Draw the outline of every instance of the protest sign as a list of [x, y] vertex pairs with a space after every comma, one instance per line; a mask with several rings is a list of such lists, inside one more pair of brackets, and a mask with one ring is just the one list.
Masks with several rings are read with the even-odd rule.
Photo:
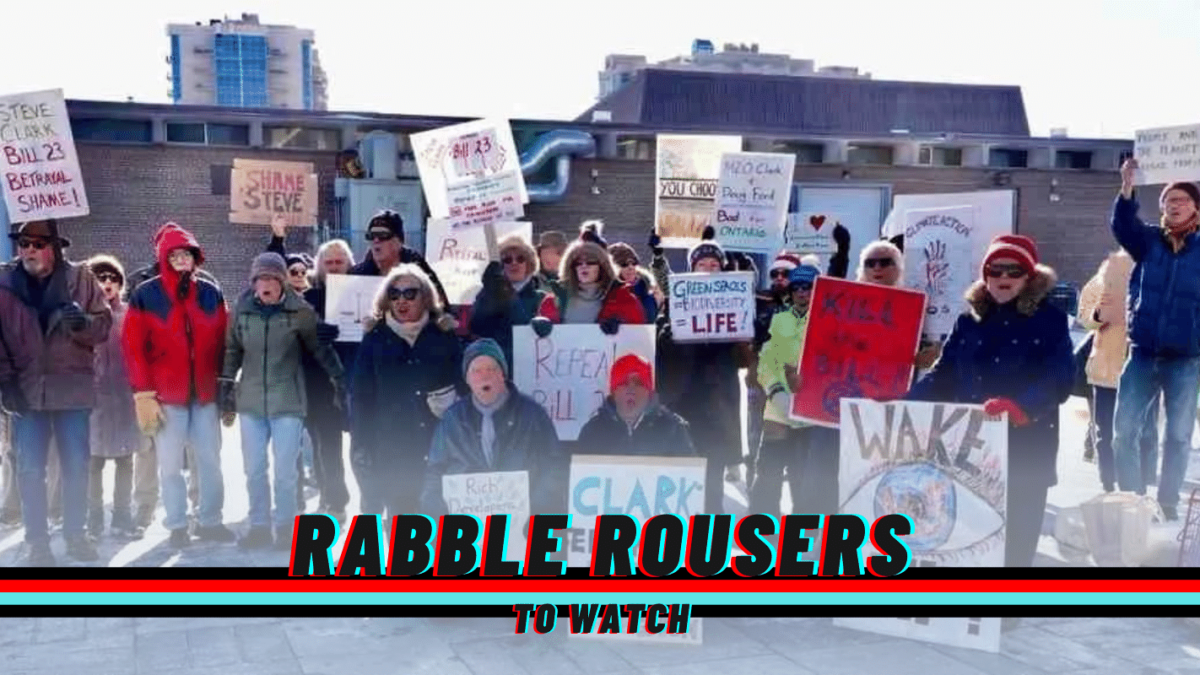
[[726, 250], [757, 253], [773, 256], [781, 249], [796, 155], [771, 153], [729, 153], [722, 156], [714, 212], [714, 223], [716, 238]]
[[284, 215], [289, 226], [316, 226], [318, 217], [318, 180], [312, 163], [307, 163], [235, 159], [231, 173], [230, 204], [230, 222], [257, 225], [270, 225], [275, 216]]
[[665, 247], [687, 248], [699, 240], [705, 227], [713, 223], [713, 211], [721, 169], [722, 155], [741, 151], [742, 141], [740, 136], [700, 136], [658, 135], [656, 142], [656, 230]]
[[753, 322], [755, 317], [754, 276], [751, 272], [673, 274], [669, 276], [669, 313], [672, 330], [672, 339], [676, 342], [711, 342], [752, 340], [754, 336]]
[[1135, 181], [1137, 185], [1154, 185], [1167, 184], [1177, 181], [1200, 181], [1200, 125], [1189, 125], [1136, 131], [1134, 155], [1139, 165]]
[[361, 342], [368, 323], [372, 320], [376, 295], [385, 278], [376, 276], [338, 275], [326, 275], [327, 294], [324, 320], [339, 327], [338, 342]]
[[[453, 227], [451, 221], [443, 219], [431, 219], [427, 221], [425, 257], [441, 282], [451, 305], [471, 305], [482, 286], [482, 275], [489, 262], [489, 254], [483, 227]], [[517, 236], [532, 247], [532, 222], [500, 222], [493, 225], [498, 240], [511, 235]], [[531, 262], [536, 270], [537, 260]]]
[[475, 515], [482, 521], [489, 515], [510, 515], [509, 532], [505, 559], [510, 560], [524, 560], [526, 552], [526, 532], [525, 527], [530, 515], [529, 486], [529, 476], [527, 471], [511, 471], [467, 474], [443, 475], [442, 495], [449, 514]]
[[836, 251], [836, 243], [833, 237], [833, 232], [838, 224], [842, 224], [845, 219], [841, 214], [826, 212], [802, 212], [787, 214], [785, 227], [783, 249], [800, 253], [801, 255], [814, 254], [820, 258], [823, 266], [828, 264], [828, 260]]
[[569, 567], [590, 567], [596, 517], [602, 514], [627, 514], [643, 525], [654, 515], [676, 514], [686, 522], [694, 515], [704, 514], [705, 458], [577, 455], [571, 458], [568, 485], [569, 512], [572, 526], [566, 544]]
[[977, 277], [976, 265], [971, 257], [974, 226], [974, 209], [970, 205], [907, 210], [904, 216], [905, 247], [905, 287], [926, 293], [926, 315], [923, 333], [936, 336], [948, 335], [965, 307], [964, 294]]
[[21, 223], [56, 218], [66, 218], [89, 215], [90, 210], [64, 98], [61, 89], [0, 96], [0, 148], [4, 161], [3, 193], [10, 223]]
[[941, 617], [909, 618], [863, 617], [833, 618], [833, 625], [837, 627], [926, 642], [999, 654], [1002, 628], [1002, 618], [963, 618]]
[[523, 205], [529, 201], [518, 154], [508, 120], [484, 119], [410, 135], [424, 192], [432, 217], [451, 220], [456, 227], [483, 227], [488, 251], [492, 250], [495, 239], [494, 231], [489, 226], [497, 222], [517, 220], [524, 216]]
[[531, 396], [546, 409], [554, 423], [560, 440], [576, 441], [582, 427], [601, 406], [609, 393], [609, 377], [612, 364], [616, 359], [628, 353], [634, 353], [655, 364], [655, 329], [649, 325], [622, 325], [615, 336], [605, 335], [596, 324], [567, 324], [554, 326], [549, 336], [540, 339], [529, 326], [513, 326], [513, 379], [518, 389]]
[[[899, 537], [908, 546], [913, 566], [1003, 567], [1005, 563], [1008, 424], [1006, 418], [985, 416], [982, 406], [934, 402], [898, 401], [884, 404], [870, 400], [843, 398], [841, 402], [839, 485], [841, 513], [858, 513], [870, 521], [891, 513], [907, 514], [913, 522], [913, 533]], [[863, 560], [879, 553], [869, 542], [862, 547]]]
[[789, 415], [791, 419], [828, 427], [838, 427], [841, 398], [898, 398], [907, 393], [911, 381], [926, 299], [920, 292], [819, 276], [814, 286], [798, 372], [801, 383], [800, 390], [793, 395]]

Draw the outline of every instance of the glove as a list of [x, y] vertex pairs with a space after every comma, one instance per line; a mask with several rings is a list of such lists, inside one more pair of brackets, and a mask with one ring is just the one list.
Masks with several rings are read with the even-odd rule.
[[1012, 400], [1005, 398], [993, 398], [986, 401], [984, 405], [984, 413], [990, 416], [997, 416], [1003, 413], [1008, 413], [1010, 422], [1014, 427], [1021, 427], [1029, 424], [1029, 419], [1022, 409]]
[[661, 257], [664, 251], [661, 244], [661, 239], [654, 229], [652, 229], [648, 241], [648, 245], [651, 249], [652, 253], [654, 257]]
[[536, 317], [531, 320], [530, 324], [538, 338], [547, 338], [551, 333], [554, 324], [546, 317]]
[[221, 379], [219, 382], [219, 399], [218, 404], [222, 415], [235, 415], [237, 410], [236, 393], [236, 384], [233, 380], [227, 379]]
[[316, 332], [318, 340], [323, 344], [331, 344], [335, 342], [340, 333], [340, 328], [336, 325], [323, 322], [318, 322], [316, 326]]
[[601, 331], [606, 335], [612, 336], [618, 333], [621, 323], [620, 319], [614, 317], [603, 320], [599, 324]]
[[784, 365], [783, 367], [787, 384], [789, 390], [794, 393], [798, 391], [800, 387], [800, 379], [797, 368], [796, 366], [788, 365]]
[[90, 321], [90, 317], [86, 314], [78, 303], [72, 303], [61, 310], [61, 317], [63, 322], [67, 329], [73, 332], [77, 332], [85, 329], [88, 325]]
[[165, 416], [158, 401], [156, 392], [139, 392], [134, 394], [135, 412], [138, 425], [143, 434], [147, 436], [155, 435], [165, 420]]
[[18, 380], [14, 379], [0, 384], [0, 409], [12, 416], [17, 417], [21, 416], [29, 411], [29, 404], [20, 385]]
[[833, 231], [833, 238], [839, 250], [847, 248], [850, 243], [850, 233], [839, 221], [836, 225]]
[[459, 323], [455, 317], [447, 311], [439, 316], [435, 322], [439, 329], [445, 332], [453, 332], [457, 330], [459, 326]]

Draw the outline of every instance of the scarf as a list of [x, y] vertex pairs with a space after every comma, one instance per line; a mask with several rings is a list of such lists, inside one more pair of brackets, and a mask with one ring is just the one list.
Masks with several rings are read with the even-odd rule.
[[568, 299], [564, 313], [563, 324], [585, 324], [596, 323], [603, 305], [604, 296], [599, 283], [594, 284], [580, 285], [573, 296]]
[[429, 320], [429, 313], [425, 312], [416, 322], [399, 322], [390, 311], [385, 316], [386, 323], [396, 334], [409, 344], [410, 347], [414, 346], [417, 339]]
[[1165, 214], [1160, 220], [1160, 225], [1168, 244], [1174, 253], [1178, 254], [1184, 246], [1186, 238], [1200, 227], [1200, 212], [1193, 215], [1192, 219], [1186, 224], [1178, 228], [1172, 228], [1168, 225]]
[[485, 405], [472, 395], [472, 403], [482, 416], [481, 437], [481, 446], [489, 468], [493, 467], [494, 459], [496, 433], [495, 429], [494, 414], [508, 401], [510, 394], [506, 389], [491, 405]]

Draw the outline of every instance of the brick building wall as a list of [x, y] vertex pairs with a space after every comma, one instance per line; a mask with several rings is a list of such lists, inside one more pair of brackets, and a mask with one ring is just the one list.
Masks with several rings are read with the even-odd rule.
[[[115, 253], [131, 270], [150, 262], [152, 233], [164, 222], [172, 219], [194, 232], [207, 252], [207, 267], [220, 279], [231, 299], [247, 286], [245, 276], [252, 258], [265, 247], [269, 234], [265, 227], [228, 223], [228, 170], [235, 158], [314, 162], [320, 179], [320, 220], [328, 224], [336, 221], [334, 198], [335, 153], [200, 147], [126, 145], [82, 142], [77, 145], [93, 213], [88, 217], [64, 222], [64, 231], [75, 242], [69, 254], [77, 260], [98, 252]], [[1061, 278], [1079, 287], [1092, 275], [1105, 253], [1116, 245], [1108, 231], [1108, 214], [1119, 180], [1116, 172], [1092, 171], [1011, 169], [1009, 186], [1018, 192], [1018, 231], [1037, 239], [1045, 262], [1058, 269]], [[526, 211], [537, 232], [558, 228], [573, 234], [582, 220], [595, 217], [605, 220], [607, 240], [632, 243], [644, 257], [649, 255], [645, 244], [654, 216], [654, 165], [646, 160], [573, 160], [570, 189], [565, 198], [556, 203], [528, 205]], [[894, 194], [946, 192], [994, 189], [994, 169], [821, 165], [797, 165], [796, 182], [842, 182], [843, 169], [851, 171], [850, 181], [891, 184]], [[289, 234], [288, 245], [295, 250], [312, 251], [310, 230], [295, 229]], [[1146, 203], [1143, 216], [1157, 220], [1156, 204]], [[1050, 201], [1053, 180], [1060, 201]]]

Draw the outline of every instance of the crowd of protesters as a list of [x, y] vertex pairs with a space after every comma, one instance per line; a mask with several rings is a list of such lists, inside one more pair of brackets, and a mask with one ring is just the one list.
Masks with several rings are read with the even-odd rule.
[[[204, 267], [204, 250], [193, 234], [174, 222], [162, 226], [153, 239], [154, 264], [131, 274], [111, 255], [71, 263], [56, 221], [23, 222], [11, 233], [19, 257], [0, 267], [0, 400], [13, 428], [0, 520], [23, 522], [30, 566], [54, 566], [49, 524], [58, 506], [68, 558], [96, 561], [95, 543], [106, 531], [102, 474], [110, 459], [117, 470], [108, 528], [119, 537], [140, 537], [161, 502], [170, 545], [182, 549], [196, 539], [247, 548], [288, 547], [307, 479], [320, 493], [319, 511], [344, 521], [349, 500], [344, 441], [364, 514], [443, 513], [442, 475], [528, 470], [532, 512], [566, 512], [567, 475], [572, 454], [704, 457], [706, 461], [705, 512], [724, 513], [724, 482], [746, 479], [751, 512], [778, 513], [786, 479], [794, 513], [835, 513], [838, 509], [838, 429], [791, 420], [788, 401], [806, 385], [798, 371], [814, 284], [822, 274], [890, 287], [903, 285], [903, 239], [867, 242], [851, 274], [850, 234], [838, 224], [835, 250], [824, 269], [815, 256], [784, 250], [770, 262], [766, 286], [757, 293], [754, 338], [745, 342], [676, 342], [671, 331], [668, 277], [672, 272], [658, 236], [651, 234], [647, 266], [629, 243], [606, 242], [601, 221], [585, 221], [574, 241], [560, 231], [543, 232], [535, 247], [515, 236], [499, 241], [465, 326], [460, 326], [432, 267], [405, 243], [401, 216], [384, 210], [368, 223], [369, 253], [357, 263], [345, 240], [325, 241], [313, 257], [285, 251], [283, 223], [276, 221], [268, 248], [250, 263], [247, 291], [229, 299]], [[1113, 208], [1112, 230], [1119, 247], [1084, 290], [1077, 320], [1094, 334], [1086, 366], [1101, 487], [1144, 493], [1155, 482], [1163, 513], [1174, 519], [1189, 449], [1200, 380], [1200, 246], [1197, 231], [1200, 190], [1188, 182], [1168, 186], [1161, 195], [1162, 223], [1149, 226], [1138, 220], [1130, 160], [1122, 169], [1123, 186]], [[907, 399], [978, 404], [1010, 420], [1006, 565], [1032, 565], [1049, 488], [1057, 481], [1059, 407], [1072, 392], [1076, 368], [1067, 315], [1047, 298], [1057, 279], [1029, 237], [1007, 234], [994, 239], [965, 298], [966, 308], [948, 336], [923, 335]], [[558, 324], [593, 324], [611, 336], [623, 325], [654, 325], [657, 363], [626, 353], [611, 363], [608, 398], [573, 442], [560, 441], [547, 411], [513, 383], [513, 327], [529, 326], [538, 337], [550, 336]], [[338, 327], [324, 321], [328, 275], [379, 276], [379, 290], [361, 342], [339, 341]], [[238, 537], [223, 521], [225, 481], [220, 460], [221, 425], [239, 424], [250, 523]], [[688, 273], [755, 270], [750, 257], [724, 249], [709, 227], [685, 257]], [[1157, 415], [1161, 398], [1167, 415], [1161, 478], [1157, 470]]]

